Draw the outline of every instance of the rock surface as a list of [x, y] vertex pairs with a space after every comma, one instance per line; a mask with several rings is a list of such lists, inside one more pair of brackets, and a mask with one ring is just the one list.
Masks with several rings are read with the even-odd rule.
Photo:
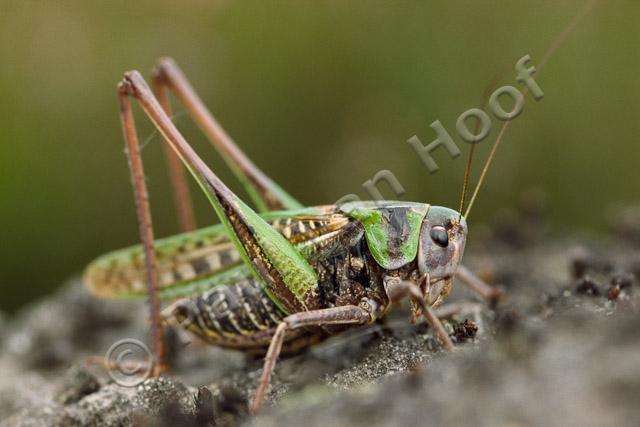
[[258, 426], [304, 425], [309, 426], [346, 425], [478, 425], [482, 426], [559, 425], [640, 425], [640, 283], [640, 258], [635, 239], [574, 237], [565, 239], [547, 237], [534, 215], [514, 222], [502, 218], [499, 225], [471, 237], [477, 242], [469, 247], [465, 262], [485, 279], [504, 288], [506, 296], [495, 308], [479, 301], [459, 284], [447, 302], [459, 304], [460, 312], [445, 322], [460, 349], [453, 354], [443, 353], [425, 324], [409, 325], [406, 308], [398, 308], [384, 323], [348, 332], [297, 356], [284, 359], [278, 365], [269, 398], [271, 404], [255, 419], [247, 415], [246, 400], [252, 395], [261, 369], [261, 360], [246, 355], [204, 346], [177, 330], [168, 333], [173, 371], [168, 377], [147, 380], [130, 388], [118, 385], [96, 359], [120, 339], [131, 338], [146, 341], [145, 303], [101, 301], [89, 297], [75, 279], [61, 291], [24, 309], [13, 318], [0, 315], [0, 425], [7, 426], [249, 425]]

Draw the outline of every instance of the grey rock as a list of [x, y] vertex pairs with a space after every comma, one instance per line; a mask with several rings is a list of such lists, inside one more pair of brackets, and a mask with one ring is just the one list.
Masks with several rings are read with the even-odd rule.
[[[638, 407], [640, 392], [640, 290], [637, 279], [620, 286], [619, 274], [638, 272], [637, 257], [624, 246], [581, 238], [532, 241], [535, 231], [480, 242], [469, 247], [465, 261], [472, 270], [479, 271], [506, 290], [506, 298], [493, 310], [457, 284], [449, 300], [461, 304], [462, 311], [444, 324], [452, 334], [459, 334], [465, 319], [478, 327], [475, 335], [461, 340], [454, 354], [443, 353], [426, 324], [409, 325], [406, 307], [393, 311], [385, 322], [339, 335], [298, 356], [283, 358], [278, 364], [264, 413], [255, 418], [248, 417], [246, 401], [253, 395], [261, 370], [261, 359], [203, 345], [179, 331], [171, 331], [172, 375], [144, 381], [136, 387], [124, 387], [114, 383], [103, 366], [87, 362], [103, 355], [114, 342], [124, 338], [147, 339], [146, 307], [142, 301], [128, 303], [96, 300], [87, 295], [77, 281], [73, 281], [60, 292], [30, 306], [12, 318], [0, 321], [0, 417], [2, 426], [130, 426], [140, 422], [149, 425], [235, 425], [242, 423], [258, 426], [295, 425], [315, 426], [340, 425], [384, 426], [389, 425], [640, 425]], [[599, 296], [578, 292], [572, 248], [582, 248], [579, 271], [598, 283]]]

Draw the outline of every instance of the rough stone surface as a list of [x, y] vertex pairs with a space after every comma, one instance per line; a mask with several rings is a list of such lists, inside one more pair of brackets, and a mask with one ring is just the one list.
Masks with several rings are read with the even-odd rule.
[[269, 403], [261, 415], [250, 419], [245, 401], [253, 394], [261, 367], [260, 359], [203, 345], [178, 331], [169, 331], [168, 338], [173, 368], [172, 375], [145, 381], [133, 388], [116, 385], [98, 361], [112, 344], [125, 337], [146, 341], [146, 310], [143, 302], [98, 301], [88, 296], [75, 279], [57, 293], [26, 308], [11, 319], [0, 315], [0, 417], [2, 426], [238, 425], [267, 426], [296, 425], [316, 426], [339, 425], [468, 425], [491, 426], [541, 425], [559, 426], [640, 425], [640, 283], [640, 257], [632, 219], [626, 219], [624, 229], [613, 227], [615, 236], [572, 236], [568, 239], [548, 236], [538, 211], [521, 208], [519, 212], [500, 215], [495, 225], [474, 231], [464, 262], [486, 280], [502, 287], [507, 295], [496, 307], [488, 307], [457, 283], [449, 301], [460, 305], [460, 312], [445, 323], [457, 343], [458, 352], [443, 353], [425, 324], [409, 325], [406, 307], [397, 308], [385, 322], [339, 335], [305, 353], [281, 360], [275, 373]]

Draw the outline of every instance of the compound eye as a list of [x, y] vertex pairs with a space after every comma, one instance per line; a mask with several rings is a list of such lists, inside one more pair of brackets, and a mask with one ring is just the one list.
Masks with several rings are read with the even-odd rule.
[[432, 240], [438, 245], [444, 248], [448, 246], [449, 241], [448, 234], [444, 227], [440, 226], [434, 226], [431, 230], [430, 235]]

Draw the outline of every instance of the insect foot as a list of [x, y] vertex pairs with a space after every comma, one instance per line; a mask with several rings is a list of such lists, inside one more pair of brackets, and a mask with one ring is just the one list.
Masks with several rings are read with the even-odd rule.
[[[450, 351], [456, 350], [454, 345], [441, 322], [426, 303], [424, 294], [420, 288], [416, 283], [400, 279], [399, 277], [393, 276], [386, 276], [383, 281], [386, 293], [390, 301], [394, 302], [398, 302], [408, 297], [419, 306], [425, 319], [433, 330], [436, 336], [445, 350]], [[427, 276], [427, 282], [430, 280]]]

